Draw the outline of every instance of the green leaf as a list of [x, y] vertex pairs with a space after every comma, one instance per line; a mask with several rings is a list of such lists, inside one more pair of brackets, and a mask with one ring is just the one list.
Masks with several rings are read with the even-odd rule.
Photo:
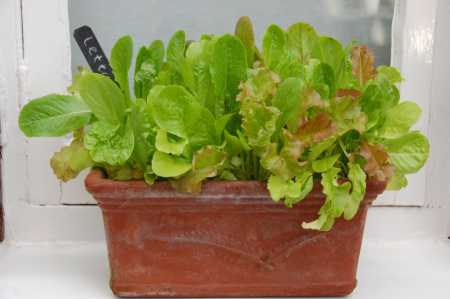
[[255, 58], [255, 51], [256, 47], [255, 44], [255, 40], [252, 22], [249, 17], [245, 16], [238, 19], [235, 30], [235, 35], [239, 38], [245, 47], [247, 54], [247, 62], [249, 66], [253, 65]]
[[279, 85], [277, 92], [275, 96], [272, 101], [273, 106], [275, 106], [280, 112], [280, 116], [277, 123], [277, 131], [279, 132], [288, 122], [292, 121], [294, 117], [297, 122], [300, 108], [302, 107], [303, 95], [306, 88], [306, 84], [302, 79], [298, 78], [288, 78]]
[[336, 80], [336, 86], [341, 86], [345, 78], [346, 66], [347, 55], [344, 49], [340, 43], [336, 40], [330, 37], [325, 36], [321, 36], [311, 56], [313, 58], [319, 59], [323, 63], [329, 64], [334, 71], [335, 76]]
[[290, 49], [294, 52], [296, 56], [302, 63], [306, 64], [311, 57], [316, 46], [319, 38], [314, 28], [309, 25], [305, 23], [297, 23], [290, 26], [287, 31], [288, 37], [288, 44]]
[[188, 143], [186, 139], [180, 138], [169, 138], [168, 134], [165, 130], [161, 129], [158, 129], [156, 137], [155, 145], [157, 150], [164, 153], [176, 155], [181, 155], [184, 151]]
[[377, 67], [377, 76], [379, 77], [383, 77], [393, 84], [399, 83], [403, 81], [404, 80], [401, 75], [400, 71], [396, 68], [395, 67], [387, 66], [382, 65], [382, 66]]
[[158, 74], [160, 71], [163, 63], [164, 55], [164, 47], [163, 42], [159, 40], [155, 40], [149, 47], [141, 47], [141, 48], [136, 59], [135, 71], [134, 76], [134, 90], [136, 98], [146, 98], [150, 89], [154, 84]]
[[326, 196], [326, 200], [319, 212], [319, 218], [309, 223], [302, 223], [302, 227], [305, 229], [312, 229], [324, 231], [329, 231], [333, 226], [336, 218], [341, 217], [348, 203], [351, 199], [350, 193], [351, 186], [351, 182], [346, 182], [340, 185], [338, 181], [339, 168], [333, 168], [322, 174], [322, 178], [321, 183], [323, 187], [323, 192]]
[[181, 175], [187, 172], [192, 168], [192, 164], [188, 161], [181, 157], [175, 156], [158, 151], [157, 150], [153, 156], [152, 163], [152, 169], [154, 173], [158, 176], [163, 177], [176, 177]]
[[112, 125], [116, 125], [122, 123], [127, 107], [126, 101], [121, 90], [119, 88], [111, 79], [103, 75], [94, 73], [90, 73], [81, 78], [79, 84], [79, 88], [80, 94], [83, 99], [97, 118], [100, 120], [108, 122]]
[[217, 96], [222, 102], [224, 106], [224, 113], [234, 112], [238, 107], [236, 99], [240, 82], [246, 80], [247, 74], [247, 56], [246, 51], [241, 41], [237, 37], [227, 34], [219, 38], [215, 44], [212, 58], [212, 62], [210, 70], [213, 85]]
[[167, 50], [167, 58], [168, 62], [172, 63], [175, 65], [179, 64], [179, 63], [184, 61], [185, 50], [186, 44], [185, 32], [181, 30], [179, 30], [173, 34], [168, 43]]
[[144, 173], [144, 181], [149, 185], [151, 185], [156, 181], [157, 177], [154, 173], [150, 165], [148, 165]]
[[274, 96], [277, 92], [277, 87], [280, 81], [279, 76], [268, 68], [257, 68], [249, 71], [249, 76], [247, 81], [241, 83], [240, 88], [241, 91], [237, 97], [238, 101], [242, 102], [245, 100], [249, 100], [256, 101], [264, 103], [269, 104]]
[[386, 189], [389, 190], [393, 191], [395, 190], [399, 190], [407, 186], [408, 184], [407, 177], [406, 179], [405, 175], [398, 171], [394, 171], [394, 172], [393, 176], [389, 179]]
[[223, 134], [224, 134], [226, 126], [235, 115], [234, 113], [232, 113], [224, 115], [217, 119], [215, 121], [216, 136], [220, 139], [221, 139]]
[[154, 120], [159, 127], [170, 133], [179, 137], [186, 138], [194, 150], [198, 149], [205, 145], [209, 145], [216, 144], [217, 139], [215, 129], [215, 121], [209, 110], [199, 104], [195, 98], [183, 87], [172, 85], [173, 86], [158, 87], [157, 96], [152, 96], [153, 88], [149, 95], [148, 105]]
[[314, 65], [311, 76], [310, 81], [311, 79], [311, 84], [316, 91], [320, 94], [322, 98], [326, 99], [330, 99], [334, 97], [336, 90], [336, 81], [335, 74], [333, 68], [329, 65], [325, 63], [319, 63]]
[[51, 159], [50, 164], [56, 177], [61, 180], [65, 182], [76, 177], [81, 171], [90, 167], [93, 166], [93, 162], [88, 152], [84, 146], [81, 134], [75, 134], [74, 138], [70, 145], [62, 147], [60, 151], [55, 153]]
[[407, 133], [410, 129], [419, 119], [421, 114], [421, 110], [419, 106], [413, 102], [406, 101], [400, 103], [389, 110], [388, 110], [385, 121], [382, 126], [379, 130], [380, 137], [387, 138], [395, 138]]
[[129, 78], [128, 76], [132, 61], [133, 49], [133, 41], [131, 37], [127, 35], [120, 38], [115, 44], [112, 49], [110, 61], [115, 79], [119, 84], [124, 94], [126, 99], [130, 99]]
[[270, 142], [272, 137], [276, 130], [277, 121], [280, 113], [278, 109], [274, 107], [266, 106], [262, 103], [250, 100], [244, 100], [241, 104], [240, 113], [242, 117], [242, 127], [247, 138], [248, 138], [248, 142], [251, 147], [266, 147]]
[[132, 125], [130, 120], [128, 120], [125, 125], [113, 125], [104, 121], [95, 122], [87, 133], [84, 139], [84, 144], [94, 161], [100, 163], [106, 163], [114, 166], [126, 163], [133, 153], [134, 145], [134, 137]]
[[195, 153], [192, 164], [192, 170], [187, 173], [177, 180], [172, 182], [176, 189], [183, 192], [199, 193], [201, 190], [201, 185], [202, 181], [208, 178], [215, 177], [219, 175], [219, 171], [223, 166], [226, 160], [227, 154], [213, 146], [206, 146], [200, 150]]
[[235, 156], [239, 155], [244, 149], [240, 140], [239, 137], [232, 135], [225, 130], [224, 134], [225, 144], [225, 148], [228, 155], [232, 157]]
[[373, 128], [378, 126], [382, 124], [386, 116], [387, 111], [391, 108], [398, 104], [400, 96], [397, 87], [385, 79], [381, 78], [376, 80], [370, 81], [365, 88], [362, 95], [361, 100], [361, 107], [363, 112], [368, 116], [368, 120], [367, 129]]
[[278, 149], [279, 145], [276, 143], [272, 143], [266, 146], [261, 152], [261, 166], [273, 174], [281, 177], [287, 180], [292, 178], [305, 171], [303, 164], [305, 163], [298, 162], [304, 151], [304, 143], [300, 141], [296, 135], [292, 134], [286, 130], [283, 130], [283, 134], [281, 140], [283, 145], [279, 151]]
[[79, 95], [79, 82], [81, 78], [90, 73], [92, 73], [93, 72], [89, 69], [84, 67], [78, 67], [78, 72], [73, 75], [72, 78], [72, 83], [67, 89], [68, 92], [73, 95]]
[[361, 106], [360, 101], [358, 98], [350, 96], [345, 96], [343, 97], [338, 97], [331, 99], [329, 108], [329, 112], [332, 116], [334, 121], [338, 128], [339, 133], [342, 134], [351, 130], [355, 130], [359, 132], [365, 131], [367, 122], [367, 115], [361, 111]]
[[285, 53], [285, 49], [287, 41], [287, 36], [283, 29], [278, 26], [274, 24], [267, 28], [263, 38], [263, 55], [265, 63], [272, 70], [276, 68]]
[[49, 136], [47, 137], [61, 136], [67, 134], [88, 124], [92, 115], [91, 111], [87, 105], [79, 98], [75, 96], [69, 96], [52, 94], [39, 98], [35, 99], [26, 104], [22, 109], [19, 116], [19, 127], [26, 136], [30, 137]]
[[319, 173], [326, 172], [332, 168], [339, 158], [340, 156], [340, 154], [336, 154], [336, 155], [331, 156], [318, 160], [313, 161], [311, 166], [314, 171], [314, 172]]
[[299, 202], [303, 199], [309, 194], [313, 187], [313, 180], [311, 172], [304, 172], [298, 177], [293, 180], [287, 180], [279, 176], [273, 175], [269, 177], [268, 184], [267, 186], [273, 200], [277, 202], [283, 198], [286, 206], [291, 207], [295, 204]]
[[306, 171], [299, 174], [295, 179], [295, 185], [297, 185], [294, 189], [288, 190], [291, 188], [288, 188], [287, 196], [285, 198], [285, 205], [288, 207], [292, 207], [296, 204], [303, 200], [309, 194], [313, 188], [314, 183], [313, 176], [311, 172]]
[[348, 164], [349, 170], [348, 177], [352, 185], [352, 189], [349, 202], [348, 201], [344, 211], [344, 218], [347, 220], [351, 220], [356, 214], [359, 208], [360, 203], [364, 198], [366, 187], [366, 175], [364, 171], [359, 164], [350, 163]]
[[167, 61], [181, 76], [185, 85], [191, 90], [194, 90], [194, 76], [193, 71], [186, 61], [185, 54], [186, 45], [185, 32], [180, 30], [173, 35], [169, 41], [167, 48]]
[[203, 39], [198, 42], [191, 43], [186, 53], [186, 59], [189, 66], [193, 69], [195, 85], [195, 90], [200, 104], [208, 108], [214, 116], [218, 116], [222, 115], [225, 109], [223, 101], [220, 101], [216, 96], [212, 80], [210, 69], [214, 46], [216, 38], [212, 39]]
[[292, 77], [305, 78], [305, 65], [303, 65], [297, 56], [295, 52], [288, 48], [284, 53], [274, 70], [281, 78], [283, 80]]
[[322, 153], [330, 148], [335, 145], [336, 141], [336, 137], [331, 137], [333, 138], [330, 138], [314, 144], [309, 147], [308, 155], [308, 159], [309, 161], [313, 161], [317, 159]]
[[423, 167], [429, 156], [429, 143], [426, 137], [418, 132], [412, 132], [399, 137], [400, 138], [385, 140], [384, 143], [385, 147], [389, 155], [390, 160], [395, 167], [396, 170], [404, 174], [414, 173], [418, 171]]
[[155, 140], [154, 123], [152, 122], [150, 114], [146, 110], [146, 104], [145, 100], [141, 99], [137, 99], [133, 102], [131, 111], [130, 118], [133, 129], [134, 139], [134, 143], [133, 160], [137, 162], [141, 170], [145, 170], [155, 149]]

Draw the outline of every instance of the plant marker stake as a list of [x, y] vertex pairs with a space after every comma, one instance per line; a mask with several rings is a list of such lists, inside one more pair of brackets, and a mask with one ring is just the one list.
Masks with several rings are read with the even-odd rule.
[[89, 26], [84, 25], [74, 30], [73, 35], [76, 41], [88, 63], [90, 67], [93, 72], [105, 75], [109, 77], [114, 80], [114, 76], [109, 62], [92, 30]]

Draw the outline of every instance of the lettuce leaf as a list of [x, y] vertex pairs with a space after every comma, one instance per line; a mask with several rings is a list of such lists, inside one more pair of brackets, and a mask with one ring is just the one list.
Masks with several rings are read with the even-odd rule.
[[161, 69], [163, 62], [165, 51], [163, 42], [159, 40], [156, 40], [147, 47], [141, 47], [137, 56], [136, 60], [134, 76], [134, 91], [136, 98], [146, 98], [150, 90], [155, 83], [157, 76]]
[[358, 79], [360, 86], [364, 86], [367, 82], [375, 77], [377, 73], [374, 66], [374, 56], [371, 50], [365, 45], [357, 45], [352, 48], [351, 56], [352, 54], [352, 72]]
[[333, 38], [325, 36], [321, 36], [316, 44], [316, 46], [312, 52], [311, 57], [317, 59], [326, 64], [330, 66], [334, 71], [335, 76], [336, 80], [336, 86], [340, 87], [346, 84], [346, 72], [348, 71], [346, 68], [347, 55], [345, 50], [339, 42]]
[[308, 24], [304, 23], [297, 23], [290, 26], [287, 31], [288, 39], [288, 47], [303, 64], [307, 64], [309, 60], [313, 55], [313, 53], [316, 48], [319, 41], [319, 37], [315, 29]]
[[[380, 181], [387, 181], [392, 175], [394, 170], [393, 166], [389, 162], [390, 157], [386, 150], [382, 145], [378, 144], [370, 144], [366, 142], [361, 144], [360, 149], [358, 154], [365, 159], [364, 170], [370, 178], [375, 178]], [[357, 161], [356, 154], [350, 160]]]
[[255, 101], [248, 99], [246, 99], [241, 102], [241, 108], [240, 113], [242, 117], [242, 127], [245, 134], [248, 139], [248, 142], [251, 147], [260, 148], [267, 146], [271, 141], [272, 135], [275, 134], [277, 121], [280, 113], [278, 109], [274, 107], [267, 106], [260, 102]]
[[194, 76], [192, 68], [190, 68], [187, 62], [185, 57], [186, 43], [185, 32], [180, 30], [175, 33], [171, 38], [168, 43], [167, 50], [167, 60], [170, 66], [175, 70], [176, 70], [181, 77], [185, 85], [189, 90], [193, 91], [195, 87], [194, 86]]
[[110, 61], [114, 76], [115, 79], [118, 83], [123, 92], [126, 99], [129, 100], [130, 98], [129, 78], [128, 76], [132, 61], [133, 49], [133, 41], [131, 37], [127, 35], [119, 39], [114, 45], [111, 51], [111, 56]]
[[219, 98], [216, 96], [212, 80], [212, 76], [210, 70], [214, 46], [217, 40], [217, 38], [204, 37], [200, 41], [191, 43], [186, 52], [186, 59], [189, 66], [193, 69], [195, 90], [199, 103], [209, 109], [214, 116], [220, 117], [225, 112], [224, 100]]
[[291, 179], [287, 180], [281, 177], [272, 175], [268, 180], [268, 189], [270, 193], [273, 200], [277, 202], [283, 199], [286, 206], [291, 207], [298, 203], [306, 197], [311, 191], [313, 187], [313, 178], [311, 172], [305, 171], [300, 174], [299, 176], [292, 180]]
[[249, 66], [252, 66], [255, 60], [255, 55], [257, 51], [255, 44], [255, 40], [252, 22], [249, 17], [245, 16], [239, 18], [235, 30], [235, 34], [241, 41], [245, 47], [247, 55], [247, 62]]
[[285, 54], [287, 42], [287, 34], [277, 25], [273, 24], [267, 28], [263, 38], [263, 55], [265, 63], [267, 67], [273, 70], [275, 69], [282, 59], [283, 55]]
[[177, 138], [177, 140], [174, 138], [169, 138], [168, 133], [163, 129], [158, 129], [156, 135], [155, 146], [157, 150], [164, 153], [176, 155], [180, 155], [184, 152], [186, 147], [188, 144], [187, 140], [182, 138]]
[[246, 50], [240, 39], [232, 35], [226, 34], [219, 38], [215, 43], [210, 70], [212, 81], [216, 95], [224, 105], [224, 114], [234, 112], [238, 109], [238, 104], [236, 101], [236, 96], [239, 90], [238, 89], [240, 82], [245, 80], [247, 76], [247, 55]]
[[378, 77], [383, 77], [393, 84], [399, 83], [403, 81], [404, 80], [401, 75], [398, 69], [394, 67], [388, 66], [382, 66], [384, 65], [377, 67], [376, 72]]
[[404, 174], [414, 173], [418, 171], [423, 167], [429, 156], [429, 142], [425, 136], [418, 132], [411, 132], [400, 137], [393, 139], [386, 140], [383, 142], [387, 152], [389, 153], [389, 159], [395, 167], [395, 169]]
[[304, 95], [307, 87], [303, 79], [297, 78], [288, 78], [279, 85], [277, 92], [272, 101], [273, 106], [277, 108], [280, 112], [280, 116], [277, 122], [277, 132], [280, 132], [283, 127], [289, 123], [297, 122], [299, 114], [301, 113], [300, 109], [303, 108]]
[[186, 159], [182, 157], [168, 154], [158, 151], [156, 151], [153, 156], [151, 164], [152, 169], [153, 173], [160, 177], [176, 177], [182, 175], [187, 172], [192, 168], [191, 162]]
[[134, 147], [134, 137], [132, 125], [129, 118], [124, 124], [113, 125], [105, 121], [101, 121], [95, 122], [87, 133], [84, 138], [84, 144], [89, 153], [94, 161], [98, 163], [104, 163], [115, 166], [125, 164], [132, 155]]
[[341, 156], [338, 154], [335, 155], [316, 160], [313, 161], [311, 165], [312, 168], [314, 172], [319, 173], [321, 173], [329, 171], [335, 164], [339, 158]]
[[154, 129], [155, 125], [151, 118], [150, 114], [146, 109], [146, 104], [145, 100], [141, 99], [137, 99], [133, 102], [130, 117], [130, 121], [133, 129], [134, 141], [134, 146], [132, 158], [138, 165], [143, 172], [146, 169], [155, 150], [155, 131]]
[[395, 170], [393, 175], [392, 176], [389, 180], [386, 189], [389, 190], [393, 191], [395, 190], [399, 190], [407, 186], [408, 185], [408, 181], [405, 175], [399, 171], [397, 170]]
[[94, 162], [91, 158], [83, 143], [83, 132], [76, 132], [72, 141], [70, 145], [62, 147], [60, 151], [55, 153], [51, 159], [50, 164], [56, 177], [61, 180], [65, 182], [78, 176], [80, 172], [94, 165]]
[[63, 136], [88, 124], [92, 116], [90, 108], [77, 96], [70, 96], [51, 94], [40, 98], [34, 99], [25, 105], [22, 109], [19, 116], [19, 127], [26, 136], [31, 137], [36, 137], [45, 136], [50, 137]]
[[366, 187], [366, 175], [365, 173], [359, 164], [349, 163], [347, 168], [349, 168], [348, 177], [352, 185], [350, 199], [348, 200], [344, 210], [344, 219], [349, 220], [353, 219], [357, 212], [358, 212], [359, 206], [361, 202], [364, 198]]
[[309, 223], [305, 222], [301, 223], [304, 229], [312, 229], [324, 231], [329, 231], [334, 224], [336, 218], [339, 218], [344, 212], [351, 198], [349, 193], [352, 185], [349, 181], [341, 184], [338, 181], [338, 176], [340, 169], [334, 167], [322, 174], [322, 178], [321, 183], [323, 188], [323, 192], [326, 196], [326, 200], [319, 212], [319, 218]]
[[174, 185], [176, 189], [183, 192], [198, 193], [201, 191], [201, 185], [202, 181], [208, 178], [218, 176], [220, 171], [224, 165], [227, 155], [226, 153], [216, 147], [212, 146], [206, 146], [195, 153], [193, 158], [192, 165], [192, 169], [178, 180], [172, 181], [172, 185]]
[[208, 109], [200, 105], [193, 95], [189, 93], [186, 89], [180, 86], [173, 85], [163, 87], [157, 86], [153, 88], [158, 92], [154, 93], [150, 92], [148, 100], [148, 108], [151, 113], [153, 119], [158, 127], [175, 136], [187, 139], [193, 150], [197, 150], [206, 145], [213, 145], [217, 143], [217, 138], [215, 128], [215, 122], [214, 118]]
[[387, 111], [386, 116], [384, 122], [378, 131], [378, 136], [385, 138], [394, 138], [399, 137], [409, 132], [412, 126], [417, 122], [420, 117], [421, 113], [421, 109], [416, 103], [408, 101], [404, 101], [395, 106]]
[[112, 125], [117, 125], [123, 122], [125, 115], [125, 111], [128, 105], [122, 92], [118, 86], [108, 77], [94, 73], [89, 73], [82, 77], [79, 81], [78, 85], [80, 94], [83, 99], [97, 118]]

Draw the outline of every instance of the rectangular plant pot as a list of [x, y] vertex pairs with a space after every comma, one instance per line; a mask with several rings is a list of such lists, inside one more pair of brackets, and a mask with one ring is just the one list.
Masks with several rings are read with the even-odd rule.
[[356, 285], [356, 273], [367, 209], [371, 202], [386, 188], [384, 183], [368, 180], [366, 195], [358, 213], [352, 221], [338, 220], [330, 232], [320, 232], [301, 229], [302, 221], [311, 221], [317, 218], [317, 213], [324, 200], [320, 185], [316, 184], [310, 195], [301, 203], [290, 209], [271, 200], [264, 183], [253, 181], [209, 181], [204, 183], [201, 194], [188, 194], [175, 192], [168, 182], [158, 182], [149, 187], [142, 181], [121, 182], [105, 179], [101, 171], [93, 169], [86, 179], [87, 190], [93, 195], [102, 209], [108, 247], [111, 272], [111, 288], [116, 295], [124, 297], [246, 297], [269, 296], [342, 296], [351, 293]]

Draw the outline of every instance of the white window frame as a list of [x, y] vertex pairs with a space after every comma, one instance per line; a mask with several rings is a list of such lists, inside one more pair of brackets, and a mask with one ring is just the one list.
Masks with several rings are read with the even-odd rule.
[[[52, 153], [59, 149], [65, 141], [50, 138], [32, 139], [25, 139], [17, 126], [18, 110], [31, 98], [55, 92], [64, 92], [71, 80], [71, 63], [69, 22], [68, 17], [68, 0], [47, 0], [43, 1], [23, 0], [3, 0], [0, 4], [0, 33], [4, 40], [0, 45], [0, 90], [3, 155], [4, 159], [3, 174], [3, 185], [6, 234], [6, 240], [15, 241], [96, 240], [103, 237], [100, 213], [98, 207], [81, 204], [94, 203], [84, 189], [83, 177], [67, 184], [62, 184], [56, 180], [49, 166], [48, 161]], [[407, 80], [401, 87], [402, 98], [415, 101], [423, 108], [422, 120], [416, 127], [429, 134], [432, 144], [443, 136], [431, 131], [433, 127], [441, 125], [442, 119], [436, 120], [429, 116], [443, 103], [432, 101], [433, 85], [433, 44], [435, 37], [435, 23], [438, 4], [441, 0], [400, 0], [396, 1], [392, 40], [392, 64], [400, 68]], [[444, 201], [432, 199], [444, 197], [433, 189], [436, 185], [431, 180], [431, 167], [426, 167], [421, 172], [409, 177], [410, 186], [403, 191], [392, 193], [387, 192], [376, 203], [380, 205], [426, 206], [442, 206]], [[442, 142], [435, 145], [442, 146]], [[446, 169], [440, 169], [441, 173]]]

